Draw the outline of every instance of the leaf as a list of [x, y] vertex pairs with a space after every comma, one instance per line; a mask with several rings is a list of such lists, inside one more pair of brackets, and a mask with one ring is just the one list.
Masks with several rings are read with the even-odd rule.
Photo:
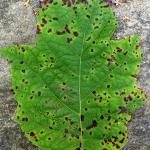
[[121, 40], [112, 40], [111, 38], [116, 28], [116, 20], [111, 9], [98, 0], [89, 0], [88, 3], [76, 3], [69, 7], [59, 0], [48, 1], [41, 9], [37, 21], [37, 45], [14, 45], [8, 48], [2, 48], [0, 51], [12, 64], [12, 91], [15, 95], [18, 104], [17, 115], [17, 121], [25, 134], [32, 143], [44, 150], [115, 150], [123, 148], [127, 140], [127, 129], [126, 125], [131, 118], [131, 113], [141, 106], [145, 97], [141, 89], [136, 86], [136, 75], [139, 71], [139, 67], [141, 63], [141, 50], [139, 46], [139, 36], [127, 37]]

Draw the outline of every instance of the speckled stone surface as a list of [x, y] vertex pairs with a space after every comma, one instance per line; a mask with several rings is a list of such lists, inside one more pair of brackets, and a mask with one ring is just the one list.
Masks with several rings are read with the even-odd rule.
[[[141, 70], [138, 78], [138, 82], [139, 86], [145, 90], [147, 94], [147, 100], [144, 106], [135, 113], [132, 120], [128, 125], [129, 131], [129, 141], [124, 149], [125, 150], [150, 150], [150, 38], [150, 0], [128, 0], [128, 3], [121, 3], [121, 5], [116, 6], [112, 6], [115, 13], [117, 17], [118, 23], [118, 28], [114, 36], [114, 37], [119, 39], [127, 35], [139, 34], [142, 40], [141, 44], [143, 51], [143, 63], [141, 66]], [[30, 143], [24, 136], [22, 132], [20, 131], [19, 126], [15, 123], [14, 118], [15, 114], [16, 104], [15, 100], [13, 100], [9, 89], [11, 88], [11, 66], [0, 56], [0, 150], [37, 150], [37, 148]], [[0, 47], [7, 46], [13, 43], [35, 43], [36, 20], [31, 7], [30, 6], [26, 8], [21, 0], [0, 0]], [[34, 7], [37, 0], [32, 0], [32, 7]], [[127, 18], [125, 20], [122, 18]]]

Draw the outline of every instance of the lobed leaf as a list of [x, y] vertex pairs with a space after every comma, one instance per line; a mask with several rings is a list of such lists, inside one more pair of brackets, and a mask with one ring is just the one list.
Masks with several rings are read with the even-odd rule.
[[49, 0], [41, 9], [37, 21], [37, 43], [35, 46], [31, 45], [14, 45], [8, 48], [2, 48], [0, 51], [8, 60], [12, 62], [12, 91], [15, 95], [18, 104], [17, 115], [17, 121], [28, 138], [34, 144], [44, 150], [115, 150], [123, 148], [127, 140], [127, 129], [126, 125], [131, 118], [130, 114], [142, 105], [144, 98], [144, 93], [136, 86], [136, 75], [138, 73], [141, 62], [141, 50], [139, 46], [139, 37], [135, 36], [131, 38], [127, 37], [121, 40], [112, 40], [111, 38], [116, 27], [116, 20], [111, 9], [99, 0], [89, 0], [88, 3], [75, 3], [69, 7], [59, 0]]

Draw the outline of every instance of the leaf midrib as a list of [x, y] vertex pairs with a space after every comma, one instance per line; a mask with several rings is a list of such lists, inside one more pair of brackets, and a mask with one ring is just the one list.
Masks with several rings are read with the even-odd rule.
[[80, 149], [82, 149], [82, 145], [83, 141], [82, 132], [83, 128], [82, 130], [82, 122], [81, 118], [82, 110], [81, 95], [81, 77], [82, 63], [82, 56], [84, 48], [85, 34], [84, 32], [83, 36], [82, 47], [79, 59], [79, 81], [78, 85], [79, 85], [78, 89], [79, 95], [79, 111], [80, 125], [80, 130], [81, 128], [80, 133], [80, 140], [81, 146], [80, 144]]

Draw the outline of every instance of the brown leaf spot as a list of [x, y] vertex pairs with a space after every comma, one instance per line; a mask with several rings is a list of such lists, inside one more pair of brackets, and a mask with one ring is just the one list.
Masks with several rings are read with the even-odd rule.
[[44, 18], [42, 18], [42, 23], [45, 24], [47, 23], [47, 20]]
[[91, 125], [89, 125], [86, 129], [88, 130], [92, 128], [96, 128], [98, 124], [96, 120], [93, 120]]
[[117, 52], [121, 52], [122, 50], [122, 49], [118, 47], [116, 48]]
[[84, 115], [81, 115], [80, 117], [81, 121], [84, 121]]
[[132, 100], [132, 97], [130, 95], [126, 97], [124, 97], [124, 101], [127, 102]]
[[37, 25], [37, 29], [36, 33], [39, 34], [41, 34], [41, 30], [39, 25]]
[[74, 36], [78, 37], [76, 36], [78, 36], [78, 32], [73, 32]]

